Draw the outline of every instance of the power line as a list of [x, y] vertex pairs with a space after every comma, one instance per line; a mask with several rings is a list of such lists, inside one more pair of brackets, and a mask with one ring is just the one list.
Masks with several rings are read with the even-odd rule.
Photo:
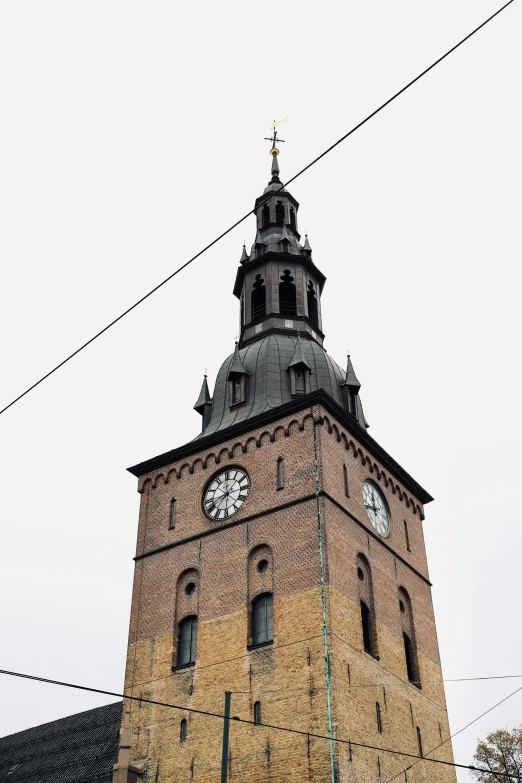
[[[189, 265], [217, 243], [248, 218], [256, 210], [250, 210], [197, 253], [97, 333], [3, 408], [0, 412], [2, 414], [92, 343], [157, 291]], [[364, 125], [414, 84], [418, 81], [498, 15], [515, 0], [509, 0], [504, 5], [439, 58], [349, 131], [303, 168], [277, 190], [270, 193], [257, 203], [257, 208], [294, 181]]]
[[[445, 740], [429, 751], [427, 755], [433, 752], [478, 721], [480, 719], [513, 696], [517, 693], [522, 690], [522, 686], [517, 689], [501, 700], [477, 717], [456, 732], [452, 734]], [[390, 783], [405, 772], [408, 770], [403, 770], [395, 776], [387, 781], [385, 783]], [[490, 769], [486, 771], [490, 774], [500, 774], [491, 771]], [[511, 776], [520, 781], [520, 777]], [[477, 768], [470, 767], [470, 769], [475, 769]], [[410, 769], [412, 765], [406, 769]]]
[[[298, 735], [331, 741], [390, 754], [416, 759], [416, 763], [424, 761], [460, 768], [488, 773], [492, 772], [485, 769], [437, 759], [433, 759], [409, 753], [356, 742], [291, 728], [264, 723], [257, 723], [253, 721], [233, 716], [232, 720], [245, 724], [259, 726]], [[140, 697], [128, 696], [123, 694], [35, 676], [7, 670], [0, 670], [0, 674], [81, 690], [149, 704], [216, 718], [223, 720], [224, 714], [190, 708]], [[521, 780], [517, 776], [506, 773], [494, 772], [501, 777]]]
[[[522, 678], [522, 673], [515, 675], [505, 675], [465, 678], [428, 680], [418, 681], [409, 680], [396, 682], [374, 683], [368, 683], [356, 685], [343, 685], [331, 686], [336, 690], [348, 690], [370, 688], [384, 688], [407, 687], [411, 685], [422, 686], [433, 684], [438, 684], [448, 682], [470, 682]], [[311, 690], [316, 691], [325, 690], [325, 686], [315, 686], [312, 688], [307, 687], [299, 688], [286, 688], [266, 690], [252, 689], [257, 692], [265, 694], [270, 693], [291, 692], [307, 692]], [[244, 693], [250, 693], [251, 690], [232, 691], [237, 694]]]
[[[192, 668], [191, 669], [192, 673], [215, 666], [227, 664], [227, 663], [243, 659], [251, 656], [251, 652], [248, 653], [208, 664]], [[287, 643], [274, 645], [266, 649], [277, 650], [323, 637], [321, 633], [317, 635]], [[153, 679], [132, 684], [134, 688], [167, 679], [175, 676], [176, 672], [172, 672], [172, 673], [163, 677]]]

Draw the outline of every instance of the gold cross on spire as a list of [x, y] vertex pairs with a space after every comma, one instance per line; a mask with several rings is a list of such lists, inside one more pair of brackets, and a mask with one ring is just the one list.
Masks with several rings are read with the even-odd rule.
[[276, 143], [279, 142], [285, 143], [285, 140], [277, 138], [277, 127], [283, 123], [287, 122], [288, 118], [285, 118], [276, 122], [274, 119], [274, 123], [270, 126], [269, 130], [273, 130], [273, 135], [270, 137], [265, 137], [265, 140], [271, 141], [272, 145], [271, 154], [275, 156], [279, 154], [279, 151], [276, 146]]

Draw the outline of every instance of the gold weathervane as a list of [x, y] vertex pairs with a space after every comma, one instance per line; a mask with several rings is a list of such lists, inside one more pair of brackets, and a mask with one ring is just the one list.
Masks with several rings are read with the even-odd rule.
[[276, 142], [286, 142], [282, 139], [278, 139], [277, 134], [276, 128], [280, 125], [287, 122], [288, 118], [285, 118], [276, 122], [274, 119], [274, 123], [269, 127], [269, 130], [273, 130], [273, 136], [264, 138], [272, 143], [272, 148], [270, 151], [273, 156], [277, 156], [279, 154], [279, 150], [276, 146]]

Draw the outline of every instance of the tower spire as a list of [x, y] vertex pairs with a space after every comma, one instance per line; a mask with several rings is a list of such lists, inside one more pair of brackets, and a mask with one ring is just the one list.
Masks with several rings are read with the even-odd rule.
[[278, 139], [277, 134], [277, 127], [286, 122], [288, 118], [285, 118], [279, 121], [275, 121], [268, 129], [273, 131], [273, 136], [264, 138], [272, 143], [272, 147], [270, 151], [272, 158], [271, 172], [272, 176], [271, 183], [280, 183], [279, 175], [280, 171], [277, 157], [279, 154], [279, 148], [276, 146], [278, 142], [285, 143], [284, 139]]

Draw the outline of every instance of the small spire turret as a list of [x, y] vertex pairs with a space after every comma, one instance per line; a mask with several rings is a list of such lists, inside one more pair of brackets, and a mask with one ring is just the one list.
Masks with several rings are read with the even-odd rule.
[[244, 241], [243, 246], [242, 254], [240, 260], [240, 264], [244, 264], [249, 260], [249, 256], [246, 250], [246, 244]]
[[206, 372], [204, 378], [199, 396], [194, 408], [202, 417], [202, 430], [204, 430], [210, 420], [212, 412], [212, 400], [209, 391]]
[[358, 392], [361, 387], [361, 385], [357, 378], [351, 361], [350, 354], [347, 354], [347, 366], [345, 379], [341, 385], [343, 387], [350, 387]]

